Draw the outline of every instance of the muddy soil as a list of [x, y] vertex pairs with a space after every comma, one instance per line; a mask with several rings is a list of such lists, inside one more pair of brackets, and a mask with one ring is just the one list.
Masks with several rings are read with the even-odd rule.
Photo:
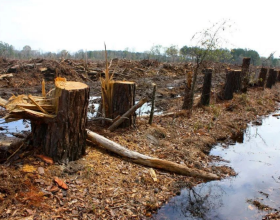
[[[157, 181], [152, 177], [150, 168], [131, 163], [89, 142], [86, 155], [80, 160], [66, 164], [50, 164], [37, 157], [40, 152], [40, 148], [31, 146], [32, 140], [28, 138], [24, 146], [19, 149], [18, 145], [14, 146], [6, 156], [12, 155], [18, 149], [17, 158], [9, 163], [1, 166], [0, 176], [2, 180], [0, 184], [0, 218], [7, 219], [147, 219], [170, 198], [179, 193], [181, 188], [194, 186], [204, 181], [201, 179], [177, 175], [159, 170], [155, 170]], [[247, 94], [235, 94], [234, 99], [230, 101], [219, 101], [216, 96], [224, 82], [226, 66], [217, 65], [213, 78], [211, 98], [211, 104], [207, 107], [196, 106], [191, 113], [186, 111], [180, 111], [183, 103], [186, 64], [175, 64], [159, 63], [155, 61], [134, 61], [120, 60], [115, 69], [115, 79], [136, 81], [138, 99], [144, 96], [150, 97], [152, 92], [151, 83], [158, 84], [156, 107], [166, 112], [173, 113], [154, 116], [154, 125], [148, 125], [148, 117], [138, 117], [136, 127], [128, 129], [119, 129], [115, 132], [106, 131], [106, 127], [97, 122], [88, 122], [88, 128], [132, 150], [151, 156], [172, 161], [189, 167], [193, 167], [216, 174], [223, 178], [237, 174], [228, 166], [217, 167], [208, 165], [214, 160], [208, 154], [214, 144], [221, 141], [229, 141], [232, 136], [241, 132], [249, 122], [261, 115], [265, 115], [274, 110], [276, 105], [276, 101], [280, 100], [279, 84], [272, 89], [250, 88]], [[75, 80], [85, 82], [90, 86], [92, 95], [100, 96], [100, 84], [97, 77], [103, 74], [104, 62], [91, 63], [86, 64], [82, 61], [65, 60], [61, 61], [43, 60], [34, 60], [25, 62], [6, 60], [0, 62], [0, 74], [13, 73], [13, 77], [0, 79], [0, 97], [8, 99], [12, 94], [20, 94], [24, 93], [39, 94], [41, 90], [41, 82], [43, 78], [47, 81], [47, 89], [51, 89], [53, 85], [52, 79], [57, 76], [65, 77], [69, 80]], [[68, 190], [62, 189], [54, 180], [56, 176], [67, 184]], [[203, 76], [199, 75], [196, 95], [199, 99]]]

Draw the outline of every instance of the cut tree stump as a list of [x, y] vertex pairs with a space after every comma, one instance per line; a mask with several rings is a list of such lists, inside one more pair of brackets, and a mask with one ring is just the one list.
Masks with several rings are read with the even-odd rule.
[[270, 88], [270, 90], [275, 83], [273, 82], [276, 80], [275, 77], [274, 69], [269, 69], [269, 73], [266, 84], [266, 88]]
[[85, 131], [87, 119], [87, 111], [89, 99], [89, 88], [86, 84], [78, 82], [57, 81], [55, 84], [55, 95], [54, 104], [56, 107], [56, 116], [57, 117], [43, 120], [31, 120], [32, 133], [33, 137], [33, 145], [37, 147], [42, 147], [43, 153], [47, 156], [51, 157], [55, 161], [65, 163], [81, 158], [85, 154], [86, 144], [86, 131]]
[[186, 166], [172, 162], [144, 155], [134, 151], [130, 151], [130, 150], [98, 134], [89, 130], [87, 130], [87, 135], [89, 140], [99, 145], [104, 148], [121, 156], [127, 158], [131, 161], [135, 163], [147, 166], [164, 170], [182, 175], [191, 176], [201, 178], [207, 180], [216, 180], [220, 179], [217, 175], [210, 173], [194, 168], [189, 168]]
[[249, 81], [250, 77], [249, 73], [249, 69], [251, 58], [245, 58], [247, 57], [243, 58], [242, 68], [241, 72], [241, 76], [242, 86], [241, 91], [243, 92], [247, 92], [247, 89], [249, 85]]
[[234, 71], [231, 71], [226, 74], [226, 81], [224, 89], [223, 99], [226, 100], [231, 100], [233, 98], [233, 94], [235, 86], [235, 75]]
[[[133, 82], [119, 81], [114, 81], [112, 86], [112, 90], [111, 109], [108, 111], [111, 113], [110, 117], [106, 116], [108, 118], [114, 119], [119, 116], [125, 114], [129, 109], [135, 105], [135, 83]], [[133, 125], [135, 125], [136, 114], [135, 113], [131, 115], [125, 120], [122, 123], [119, 127], [129, 127]]]
[[234, 77], [234, 85], [233, 92], [237, 92], [241, 90], [241, 70], [230, 70], [233, 71]]
[[201, 72], [204, 74], [204, 80], [202, 92], [201, 99], [201, 104], [205, 106], [208, 106], [210, 103], [211, 87], [212, 73], [212, 69], [205, 69]]
[[260, 87], [264, 87], [265, 83], [268, 70], [267, 68], [261, 68], [261, 70], [259, 76], [258, 86]]

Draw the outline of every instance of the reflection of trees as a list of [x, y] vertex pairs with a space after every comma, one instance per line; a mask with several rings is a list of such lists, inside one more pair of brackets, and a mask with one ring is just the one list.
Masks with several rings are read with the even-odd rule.
[[183, 217], [190, 220], [201, 219], [205, 220], [208, 219], [219, 219], [215, 214], [215, 210], [223, 206], [223, 202], [222, 197], [225, 192], [220, 185], [214, 182], [210, 182], [205, 184], [201, 184], [195, 187], [183, 190], [181, 195], [174, 198], [170, 201], [168, 205], [170, 208], [166, 207], [167, 212], [164, 213], [169, 214], [169, 209], [174, 215], [174, 219], [178, 219], [179, 217]]

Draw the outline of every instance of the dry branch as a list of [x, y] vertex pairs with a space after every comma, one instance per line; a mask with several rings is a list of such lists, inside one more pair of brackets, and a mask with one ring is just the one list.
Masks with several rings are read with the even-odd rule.
[[123, 157], [127, 158], [131, 161], [135, 163], [151, 167], [165, 170], [170, 172], [175, 173], [182, 175], [191, 176], [201, 178], [207, 180], [215, 180], [220, 179], [217, 175], [193, 168], [189, 168], [183, 165], [182, 165], [172, 162], [155, 158], [141, 154], [137, 152], [129, 150], [122, 146], [102, 136], [87, 129], [86, 129], [89, 140], [101, 146], [106, 149], [115, 153]]
[[147, 102], [147, 98], [143, 98], [145, 99], [140, 100], [137, 104], [132, 107], [123, 115], [108, 128], [110, 131], [114, 131], [122, 122], [128, 118], [139, 108], [145, 103]]

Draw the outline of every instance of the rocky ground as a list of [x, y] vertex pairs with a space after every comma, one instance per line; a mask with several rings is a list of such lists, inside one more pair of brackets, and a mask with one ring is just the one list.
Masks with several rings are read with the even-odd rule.
[[[5, 157], [12, 155], [18, 148], [17, 157], [5, 164], [1, 164], [0, 203], [0, 218], [7, 219], [149, 219], [155, 211], [185, 187], [191, 187], [204, 181], [201, 179], [177, 175], [135, 164], [109, 152], [89, 142], [86, 155], [78, 161], [71, 162], [66, 165], [53, 163], [49, 160], [40, 156], [40, 150], [27, 144], [32, 140], [27, 139], [23, 148], [20, 141], [11, 147]], [[119, 129], [114, 132], [109, 132], [106, 127], [97, 122], [92, 121], [88, 123], [88, 129], [98, 133], [130, 149], [140, 153], [174, 162], [216, 174], [222, 178], [228, 178], [236, 173], [228, 166], [218, 167], [214, 166], [210, 163], [221, 159], [207, 155], [216, 142], [230, 142], [232, 137], [237, 135], [244, 130], [248, 122], [256, 120], [259, 116], [264, 115], [275, 110], [276, 104], [280, 99], [279, 84], [272, 89], [252, 88], [245, 94], [235, 94], [233, 100], [227, 101], [219, 101], [216, 96], [224, 80], [226, 66], [216, 64], [210, 106], [206, 107], [195, 106], [192, 112], [181, 111], [183, 100], [186, 64], [175, 64], [159, 63], [155, 61], [131, 61], [121, 60], [115, 68], [115, 79], [137, 81], [137, 97], [150, 96], [152, 91], [151, 83], [158, 84], [156, 107], [165, 113], [155, 116], [153, 125], [148, 125], [148, 117], [138, 117], [136, 127], [128, 129]], [[62, 76], [70, 80], [75, 80], [87, 83], [91, 88], [91, 95], [100, 96], [100, 88], [98, 76], [103, 74], [104, 63], [100, 62], [86, 64], [82, 61], [64, 60], [66, 61], [36, 60], [25, 62], [5, 60], [1, 59], [0, 64], [0, 75], [13, 73], [13, 77], [3, 77], [0, 81], [0, 97], [7, 98], [13, 93], [18, 94], [26, 93], [37, 94], [41, 92], [41, 82], [43, 78], [47, 81], [48, 89], [52, 87], [52, 81], [55, 76]], [[202, 75], [200, 75], [196, 92], [196, 96], [198, 101], [202, 83]]]

